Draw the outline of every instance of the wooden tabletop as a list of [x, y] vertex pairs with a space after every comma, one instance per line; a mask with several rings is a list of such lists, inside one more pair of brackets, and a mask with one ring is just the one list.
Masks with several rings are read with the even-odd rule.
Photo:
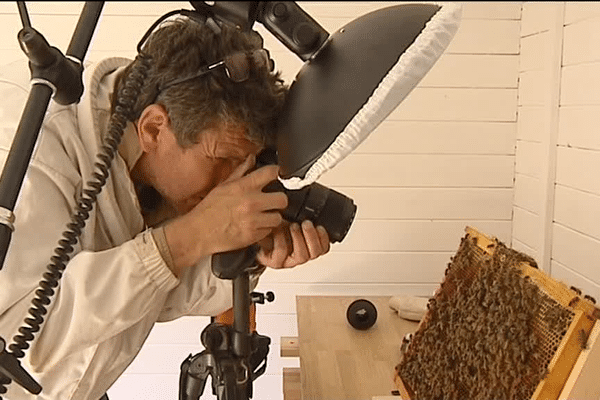
[[[400, 362], [400, 345], [405, 334], [416, 331], [418, 323], [401, 319], [388, 304], [390, 296], [297, 296], [297, 309], [302, 395], [302, 400], [371, 400], [375, 396], [389, 396], [396, 388], [393, 381], [394, 367]], [[378, 316], [375, 325], [364, 331], [355, 329], [348, 323], [346, 312], [351, 303], [359, 298], [371, 301], [376, 307]]]

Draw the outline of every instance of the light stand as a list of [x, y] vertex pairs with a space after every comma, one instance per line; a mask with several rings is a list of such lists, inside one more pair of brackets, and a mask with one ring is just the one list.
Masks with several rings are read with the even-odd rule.
[[[41, 126], [51, 98], [60, 104], [65, 105], [78, 102], [83, 92], [82, 73], [84, 59], [100, 15], [104, 2], [91, 1], [85, 3], [65, 56], [56, 47], [51, 47], [42, 35], [32, 28], [24, 2], [17, 2], [23, 26], [18, 35], [19, 44], [29, 59], [32, 86], [7, 159], [0, 177], [0, 268], [3, 266], [12, 235], [14, 218], [13, 210], [37, 140]], [[14, 343], [5, 348], [6, 341], [0, 337], [0, 395], [6, 392], [5, 385], [13, 380], [32, 393], [37, 394], [43, 389], [22, 367], [18, 359], [23, 357], [22, 343]]]

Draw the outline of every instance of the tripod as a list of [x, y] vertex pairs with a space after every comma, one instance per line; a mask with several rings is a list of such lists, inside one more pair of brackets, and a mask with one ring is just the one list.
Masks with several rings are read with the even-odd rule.
[[[266, 361], [271, 341], [269, 337], [250, 331], [250, 309], [252, 302], [264, 303], [265, 295], [250, 292], [250, 275], [256, 264], [255, 257], [259, 247], [255, 245], [242, 250], [213, 255], [212, 266], [213, 273], [219, 278], [233, 280], [233, 304], [234, 320], [232, 326], [216, 322], [209, 324], [201, 334], [201, 341], [207, 350], [189, 357], [181, 364], [179, 400], [198, 400], [204, 390], [207, 378], [211, 375], [213, 392], [219, 400], [245, 400], [253, 397], [252, 382], [266, 371]], [[274, 296], [267, 294], [268, 301], [272, 301]]]

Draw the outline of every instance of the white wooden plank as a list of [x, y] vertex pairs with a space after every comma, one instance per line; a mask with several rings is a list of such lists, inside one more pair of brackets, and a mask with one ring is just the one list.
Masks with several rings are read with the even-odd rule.
[[539, 216], [521, 208], [515, 206], [514, 209], [512, 225], [512, 239], [521, 242], [536, 251], [538, 251], [540, 247], [540, 243], [542, 234], [541, 221]]
[[26, 56], [23, 52], [19, 50], [14, 49], [12, 50], [0, 50], [0, 65], [3, 65], [11, 63], [18, 60], [27, 60]]
[[538, 178], [537, 178], [519, 173], [515, 173], [514, 198], [514, 205], [525, 210], [537, 215], [540, 215], [540, 210], [541, 184]]
[[521, 106], [540, 106], [546, 104], [547, 100], [546, 93], [547, 95], [547, 88], [549, 77], [549, 70], [545, 69], [540, 70], [534, 70], [521, 72], [519, 77], [518, 100], [518, 104]]
[[538, 255], [538, 251], [532, 248], [520, 241], [516, 238], [513, 235], [512, 239], [512, 243], [511, 248], [522, 253], [527, 255], [533, 258], [537, 262], [539, 256]]
[[[31, 22], [33, 27], [42, 34], [51, 45], [56, 47], [64, 53], [66, 50], [77, 22], [77, 18], [75, 15], [71, 16], [59, 15], [54, 16], [46, 15], [37, 15]], [[23, 28], [18, 14], [13, 16], [2, 16], [0, 26], [0, 34], [3, 39], [0, 42], [0, 48], [4, 50], [20, 50], [17, 38], [17, 34]]]
[[[145, 344], [141, 351], [133, 362], [126, 370], [125, 374], [162, 374], [167, 375], [179, 372], [181, 364], [190, 354], [194, 355], [200, 353], [206, 349], [200, 341], [200, 335], [203, 330], [195, 331], [197, 338], [196, 344], [171, 344], [167, 343], [159, 344]], [[293, 366], [299, 362], [280, 357], [279, 352], [279, 343], [280, 337], [279, 333], [283, 329], [275, 329], [270, 325], [264, 324], [265, 320], [261, 318], [257, 318], [257, 332], [262, 335], [268, 336], [271, 340], [271, 345], [269, 349], [269, 356], [267, 361], [268, 373], [273, 374], [281, 373], [281, 368], [285, 366]], [[275, 318], [274, 322], [281, 324], [293, 322], [295, 325], [295, 314], [289, 314], [290, 318], [283, 320], [280, 318]], [[273, 319], [273, 314], [268, 318]], [[263, 323], [259, 327], [259, 321]], [[210, 389], [210, 384], [206, 386]]]
[[[31, 16], [43, 14], [50, 15], [73, 15], [77, 16], [80, 14], [85, 2], [77, 1], [70, 2], [52, 1], [45, 1], [41, 2], [26, 2], [26, 7], [28, 12]], [[0, 2], [0, 17], [4, 14], [18, 17], [19, 14], [16, 2]], [[32, 18], [32, 23], [34, 23], [34, 18]]]
[[424, 88], [416, 87], [408, 96], [390, 115], [388, 119], [401, 120], [454, 121], [477, 121], [500, 122], [516, 122], [517, 89], [508, 89], [486, 88], [482, 89], [464, 88]]
[[479, 54], [519, 54], [519, 43], [520, 21], [514, 20], [502, 20], [466, 19], [461, 21], [461, 24], [455, 36], [446, 50], [446, 53]]
[[425, 283], [440, 282], [450, 258], [455, 253], [451, 251], [441, 252], [345, 252], [335, 250], [338, 244], [334, 244], [331, 252], [317, 259], [295, 268], [282, 270], [268, 269], [261, 278], [261, 284], [266, 287], [273, 283], [314, 283], [347, 284], [359, 283], [366, 284], [407, 283]]
[[[179, 369], [173, 373], [167, 374], [124, 374], [108, 392], [108, 398], [113, 399], [144, 400], [170, 400], [178, 398], [179, 386]], [[282, 375], [280, 371], [279, 374], [265, 374], [257, 378], [253, 383], [253, 387], [254, 399], [277, 400], [283, 400]], [[199, 400], [214, 400], [217, 398], [212, 392], [210, 377]], [[286, 364], [293, 364], [293, 360], [286, 360]]]
[[[600, 258], [600, 240], [594, 238], [576, 231], [559, 223], [555, 223], [553, 229], [553, 251], [552, 256], [555, 261], [572, 270], [597, 282], [600, 282], [600, 272], [598, 269], [598, 261]], [[600, 298], [596, 299], [600, 302]]]
[[[181, 9], [194, 9], [189, 2], [162, 1], [147, 1], [143, 3], [128, 1], [110, 2], [105, 2], [102, 11], [102, 15], [138, 15], [153, 16], [157, 18], [161, 15], [172, 10]], [[41, 2], [26, 2], [28, 12], [31, 16], [44, 15], [72, 15], [79, 16], [85, 2], [77, 1], [70, 2], [58, 1], [45, 1]], [[18, 10], [15, 2], [0, 2], [0, 14], [18, 15]]]
[[416, 121], [385, 120], [354, 150], [353, 154], [376, 154], [384, 153], [407, 154], [494, 154], [513, 155], [517, 126], [515, 122], [496, 122]]
[[[177, 399], [179, 388], [179, 371], [171, 371], [171, 374], [125, 374], [109, 389], [108, 393], [109, 399], [120, 399], [125, 398], [131, 400], [156, 400]], [[211, 398], [208, 394], [214, 398], [209, 388], [200, 399], [207, 400]]]
[[362, 2], [332, 1], [321, 2], [305, 1], [300, 1], [296, 3], [313, 18], [318, 21], [322, 18], [327, 17], [341, 17], [350, 19], [351, 17], [353, 19], [371, 12], [388, 7], [402, 4], [407, 2]]
[[408, 251], [413, 252], [417, 251], [436, 252], [455, 251], [462, 237], [466, 226], [473, 226], [481, 232], [498, 237], [502, 241], [507, 242], [510, 238], [510, 221], [461, 220], [455, 221], [403, 221], [371, 220], [356, 220], [344, 240], [336, 245], [336, 251], [368, 252], [373, 251], [392, 251], [401, 252]]
[[579, 64], [563, 67], [562, 71], [561, 88], [561, 95], [560, 102], [561, 106], [574, 105], [596, 105], [600, 104], [600, 62]]
[[477, 55], [463, 54], [443, 54], [437, 62], [418, 85], [421, 87], [460, 87], [483, 88], [517, 88], [519, 59], [518, 55], [495, 55], [481, 54]]
[[552, 277], [570, 287], [572, 286], [581, 290], [583, 295], [588, 295], [594, 298], [595, 300], [600, 301], [600, 284], [596, 281], [589, 278], [553, 260], [552, 265]]
[[[108, 392], [109, 399], [148, 400], [169, 400], [178, 398], [179, 388], [179, 367], [176, 371], [172, 371], [168, 374], [156, 374], [130, 373], [124, 374]], [[275, 400], [283, 400], [282, 378], [282, 374], [264, 374], [256, 379], [253, 383], [253, 391], [255, 399]], [[212, 392], [211, 381], [210, 377], [207, 382], [202, 395], [198, 400], [214, 400], [217, 398]]]
[[[297, 3], [314, 18], [330, 16], [338, 16], [355, 17], [378, 9], [397, 4], [408, 3], [411, 2], [346, 2], [334, 1], [308, 2], [302, 1]], [[516, 2], [458, 2], [463, 6], [462, 19], [501, 19], [518, 20], [520, 17], [520, 3]]]
[[544, 66], [543, 62], [547, 55], [549, 43], [549, 33], [546, 31], [521, 38], [521, 47], [519, 56], [520, 60], [519, 71], [541, 70]]
[[564, 28], [563, 57], [563, 65], [569, 65], [588, 62], [600, 61], [600, 50], [598, 44], [600, 41], [600, 16], [587, 19], [569, 25]]
[[270, 303], [258, 304], [256, 311], [256, 322], [257, 332], [270, 336], [273, 344], [280, 344], [281, 342], [280, 338], [283, 336], [298, 336], [297, 325], [297, 315], [293, 313], [280, 314], [269, 313], [264, 310], [266, 309]]
[[540, 90], [543, 94], [544, 114], [544, 122], [540, 127], [543, 131], [542, 135], [541, 158], [540, 168], [541, 172], [541, 195], [539, 208], [541, 221], [541, 235], [539, 251], [540, 258], [538, 262], [543, 270], [550, 270], [552, 218], [554, 203], [554, 188], [556, 164], [556, 149], [557, 145], [560, 91], [561, 64], [563, 36], [564, 3], [552, 4], [552, 11], [549, 15], [549, 43], [547, 56], [544, 60], [544, 69], [547, 73], [544, 88]]
[[556, 183], [600, 195], [600, 175], [594, 172], [600, 170], [600, 153], [596, 150], [585, 150], [573, 148], [562, 147], [558, 147], [557, 152], [557, 160]]
[[574, 147], [583, 149], [600, 150], [600, 136], [598, 133], [598, 126], [600, 126], [600, 106], [565, 106], [560, 108], [558, 140], [558, 144], [567, 147]]
[[543, 173], [540, 169], [541, 159], [542, 145], [541, 143], [522, 141], [517, 141], [516, 148], [516, 156], [515, 171], [518, 173], [541, 179]]
[[462, 18], [467, 19], [500, 19], [519, 20], [521, 16], [521, 2], [509, 2], [469, 1], [467, 2], [460, 2], [463, 7], [463, 13]]
[[555, 222], [559, 223], [583, 234], [590, 236], [595, 239], [600, 239], [600, 226], [597, 222], [600, 218], [600, 196], [560, 185], [556, 186], [554, 217]]
[[358, 186], [373, 187], [406, 186], [429, 187], [433, 186], [452, 187], [512, 187], [514, 167], [514, 156], [430, 155], [392, 155], [384, 154], [378, 155], [350, 154], [331, 170], [325, 173], [320, 179], [321, 183], [327, 186]]
[[545, 108], [541, 106], [527, 106], [519, 106], [518, 109], [517, 132], [517, 140], [533, 142], [540, 142], [544, 139], [542, 138], [543, 130], [539, 128], [542, 127], [544, 123]]
[[350, 187], [339, 189], [347, 196], [353, 199], [358, 207], [356, 219], [466, 219], [510, 220], [511, 216], [511, 209], [513, 193], [511, 188], [492, 189], [464, 188], [369, 188]]
[[596, 1], [566, 1], [565, 4], [565, 25], [571, 24], [576, 22], [582, 20], [595, 17], [600, 16], [600, 3]]
[[199, 345], [199, 337], [198, 333], [202, 331], [210, 322], [210, 316], [187, 316], [168, 322], [162, 322], [155, 324], [145, 343], [148, 344], [164, 344], [195, 345]]
[[556, 10], [560, 5], [556, 2], [523, 2], [521, 22], [521, 36], [523, 37], [548, 30], [553, 22]]
[[[199, 340], [195, 344], [146, 344], [136, 358], [126, 370], [126, 374], [169, 374], [178, 373], [182, 362], [191, 354], [197, 354], [204, 350], [204, 348]], [[199, 339], [201, 331], [196, 332]]]
[[347, 284], [332, 284], [320, 282], [306, 283], [297, 284], [293, 283], [280, 283], [260, 282], [257, 288], [258, 291], [273, 291], [275, 295], [275, 301], [261, 306], [261, 313], [277, 314], [284, 313], [296, 313], [296, 296], [300, 295], [305, 296], [316, 295], [325, 296], [329, 295], [336, 296], [355, 296], [358, 298], [371, 295], [382, 296], [392, 296], [402, 294], [416, 296], [431, 296], [439, 287], [440, 283], [420, 283], [416, 284], [402, 283], [380, 284], [363, 284], [359, 283]]

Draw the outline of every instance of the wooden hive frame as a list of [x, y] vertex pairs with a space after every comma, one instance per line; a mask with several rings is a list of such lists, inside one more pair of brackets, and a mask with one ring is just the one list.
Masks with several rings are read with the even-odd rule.
[[[596, 323], [600, 316], [600, 311], [590, 299], [579, 291], [552, 278], [542, 271], [525, 262], [521, 262], [518, 266], [523, 276], [529, 276], [534, 283], [546, 294], [563, 307], [571, 311], [574, 315], [566, 333], [563, 337], [548, 366], [548, 373], [545, 378], [540, 381], [531, 399], [536, 400], [549, 400], [581, 398], [591, 399], [600, 397], [600, 382], [597, 378], [597, 366], [600, 362], [600, 324]], [[493, 254], [499, 242], [497, 238], [487, 236], [472, 227], [466, 227], [467, 237], [477, 238], [477, 246], [488, 254]], [[402, 380], [397, 372], [394, 375], [395, 384], [403, 400], [410, 400], [414, 397], [411, 389]], [[426, 329], [427, 313], [421, 322], [417, 330]]]

